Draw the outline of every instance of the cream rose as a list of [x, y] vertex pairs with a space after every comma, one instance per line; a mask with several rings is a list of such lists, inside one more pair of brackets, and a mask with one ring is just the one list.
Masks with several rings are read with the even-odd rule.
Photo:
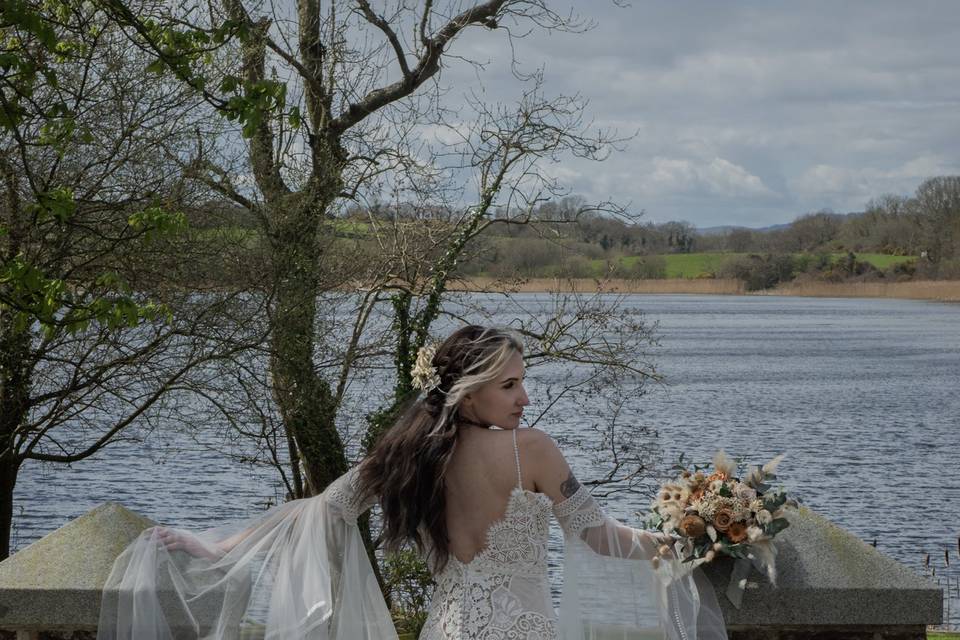
[[742, 483], [738, 483], [733, 492], [734, 497], [743, 502], [749, 504], [757, 497], [756, 491], [752, 488]]

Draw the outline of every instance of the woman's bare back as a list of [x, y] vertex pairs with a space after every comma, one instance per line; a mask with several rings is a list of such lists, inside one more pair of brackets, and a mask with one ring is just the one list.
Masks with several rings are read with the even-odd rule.
[[[447, 521], [451, 554], [464, 563], [470, 562], [486, 545], [486, 534], [491, 525], [503, 518], [511, 493], [518, 485], [518, 472], [512, 431], [467, 426], [461, 434], [447, 473]], [[530, 491], [538, 491], [532, 473], [526, 473], [527, 468], [531, 468], [529, 452], [525, 452], [526, 430], [521, 428], [517, 434], [522, 482], [519, 486]]]

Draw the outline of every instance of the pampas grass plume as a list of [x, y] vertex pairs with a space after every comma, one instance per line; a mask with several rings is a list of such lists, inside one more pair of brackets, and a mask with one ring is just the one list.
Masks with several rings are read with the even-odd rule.
[[762, 470], [764, 474], [773, 474], [780, 463], [784, 458], [786, 454], [780, 454], [772, 460], [763, 466]]
[[736, 469], [736, 464], [722, 449], [713, 456], [713, 463], [715, 471], [719, 473], [724, 473], [729, 478], [734, 476]]

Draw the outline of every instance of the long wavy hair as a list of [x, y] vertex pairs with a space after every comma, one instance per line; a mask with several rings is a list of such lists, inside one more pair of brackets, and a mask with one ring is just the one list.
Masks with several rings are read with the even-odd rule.
[[432, 362], [440, 381], [437, 387], [415, 399], [393, 426], [384, 433], [361, 464], [358, 485], [360, 496], [378, 496], [383, 512], [382, 540], [387, 551], [395, 551], [412, 541], [438, 572], [445, 567], [450, 555], [446, 513], [446, 473], [456, 447], [461, 425], [473, 423], [459, 414], [460, 405], [465, 395], [500, 376], [513, 354], [524, 352], [519, 336], [510, 331], [469, 324], [454, 332], [438, 348]]

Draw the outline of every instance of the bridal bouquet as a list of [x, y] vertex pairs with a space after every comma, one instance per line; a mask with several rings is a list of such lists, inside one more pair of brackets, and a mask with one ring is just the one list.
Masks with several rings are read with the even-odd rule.
[[675, 467], [681, 474], [661, 487], [652, 508], [654, 516], [651, 526], [665, 533], [677, 536], [676, 550], [685, 562], [709, 563], [718, 553], [738, 559], [727, 595], [738, 606], [751, 564], [768, 576], [772, 584], [776, 582], [775, 564], [776, 550], [771, 539], [790, 525], [783, 513], [788, 498], [783, 491], [773, 489], [769, 482], [776, 479], [775, 471], [782, 459], [783, 454], [764, 465], [750, 468], [743, 478], [736, 477], [737, 464], [722, 450], [713, 457], [713, 469], [703, 469], [695, 466], [692, 471], [679, 464]]

